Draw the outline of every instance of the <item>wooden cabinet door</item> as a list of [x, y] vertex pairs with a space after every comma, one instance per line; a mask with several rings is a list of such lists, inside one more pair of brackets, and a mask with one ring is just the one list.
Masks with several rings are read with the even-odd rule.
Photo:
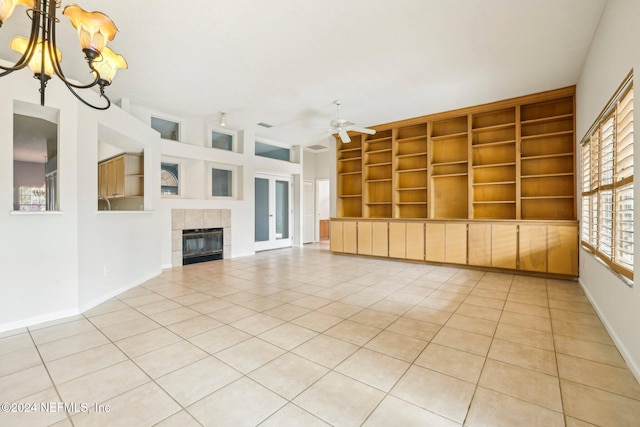
[[547, 272], [547, 225], [519, 225], [519, 269], [524, 271]]
[[357, 248], [358, 254], [367, 255], [372, 255], [372, 222], [364, 221], [358, 221], [357, 226]]
[[445, 223], [431, 223], [427, 222], [425, 226], [425, 258], [427, 261], [440, 262], [445, 262]]
[[467, 224], [462, 224], [446, 224], [445, 231], [445, 261], [449, 263], [462, 264], [467, 264]]
[[108, 197], [108, 186], [107, 167], [105, 163], [98, 164], [98, 177], [99, 195], [102, 197]]
[[499, 268], [516, 269], [517, 267], [517, 258], [518, 240], [517, 225], [513, 224], [492, 224], [492, 244], [491, 248], [492, 254], [491, 258], [492, 260], [491, 266]]
[[469, 224], [468, 229], [468, 264], [478, 266], [491, 266], [492, 245], [491, 236], [492, 224]]
[[406, 223], [389, 222], [389, 257], [396, 258], [406, 258]]
[[578, 230], [577, 226], [567, 225], [560, 226], [550, 225], [547, 228], [548, 252], [548, 267], [547, 271], [550, 273], [578, 276]]
[[425, 242], [424, 223], [412, 223], [406, 223], [406, 258], [416, 260], [425, 260]]
[[332, 220], [330, 223], [330, 247], [331, 251], [339, 253], [343, 252], [343, 222], [341, 221]]
[[357, 254], [357, 221], [345, 221], [343, 224], [343, 247], [344, 253]]
[[108, 197], [114, 197], [117, 195], [116, 180], [116, 168], [115, 162], [111, 160], [105, 163], [105, 167], [107, 184], [107, 193]]
[[112, 160], [115, 165], [115, 180], [116, 196], [125, 196], [125, 156], [121, 156]]
[[389, 254], [389, 245], [388, 226], [388, 222], [373, 222], [372, 225], [372, 255], [377, 256], [387, 257]]

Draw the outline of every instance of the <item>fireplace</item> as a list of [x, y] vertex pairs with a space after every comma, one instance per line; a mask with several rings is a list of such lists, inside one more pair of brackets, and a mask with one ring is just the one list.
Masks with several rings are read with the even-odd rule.
[[183, 261], [183, 265], [185, 265], [209, 261], [223, 259], [223, 228], [211, 228], [207, 229], [197, 229], [183, 230], [182, 235]]

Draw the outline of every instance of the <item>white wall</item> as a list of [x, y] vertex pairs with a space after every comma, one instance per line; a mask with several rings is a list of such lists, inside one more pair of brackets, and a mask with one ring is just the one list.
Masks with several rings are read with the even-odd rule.
[[[153, 224], [157, 215], [150, 211], [134, 218], [123, 214], [97, 213], [97, 139], [99, 122], [104, 122], [122, 134], [146, 143], [155, 133], [114, 106], [108, 111], [96, 112], [81, 104], [55, 76], [48, 84], [46, 94], [46, 106], [59, 110], [58, 138], [59, 142], [58, 173], [60, 212], [23, 213], [13, 212], [13, 143], [13, 126], [14, 100], [31, 103], [36, 112], [40, 107], [38, 87], [29, 71], [19, 71], [0, 79], [0, 140], [8, 142], [0, 145], [0, 233], [2, 240], [0, 247], [0, 332], [74, 314], [114, 295], [159, 273], [160, 267], [158, 226]], [[149, 181], [159, 181], [159, 171], [151, 174]], [[159, 157], [151, 148], [150, 159]], [[106, 263], [109, 267], [106, 278], [103, 267]]]
[[[180, 141], [160, 140], [161, 161], [179, 164], [181, 181], [180, 186], [180, 196], [166, 196], [161, 198], [159, 210], [161, 218], [160, 231], [162, 268], [171, 267], [171, 210], [176, 209], [231, 209], [231, 258], [255, 254], [254, 211], [254, 177], [256, 172], [292, 176], [294, 185], [293, 203], [294, 213], [294, 245], [301, 245], [301, 183], [300, 178], [303, 172], [303, 161], [298, 154], [299, 147], [292, 147], [293, 162], [288, 162], [255, 156], [255, 133], [251, 130], [238, 131], [227, 128], [221, 128], [199, 119], [179, 117], [152, 110], [142, 106], [126, 102], [132, 115], [149, 127], [152, 116], [166, 119], [181, 123]], [[232, 168], [234, 172], [235, 188], [236, 194], [231, 198], [210, 198], [210, 169], [215, 166]], [[210, 134], [212, 130], [224, 133], [232, 133], [235, 137], [236, 152], [210, 148]], [[281, 145], [276, 141], [259, 138], [263, 142]]]
[[[578, 143], [590, 127], [615, 91], [632, 68], [640, 71], [640, 28], [637, 21], [640, 14], [640, 3], [636, 0], [609, 0], [607, 4], [577, 85], [577, 135]], [[640, 380], [640, 333], [637, 328], [640, 323], [640, 287], [635, 279], [634, 288], [628, 286], [588, 252], [580, 250], [580, 281], [584, 289], [615, 341], [617, 345], [636, 377]], [[635, 247], [639, 248], [638, 232], [640, 223], [636, 220]], [[640, 150], [635, 149], [635, 164], [640, 166]], [[635, 200], [640, 200], [640, 188], [635, 186]], [[635, 86], [636, 100], [638, 100], [638, 85]], [[637, 121], [640, 109], [635, 108]], [[638, 265], [638, 255], [633, 262]]]

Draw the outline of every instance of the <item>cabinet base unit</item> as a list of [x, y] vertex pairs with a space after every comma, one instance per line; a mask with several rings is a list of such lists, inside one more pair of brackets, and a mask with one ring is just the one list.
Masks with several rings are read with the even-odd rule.
[[332, 218], [331, 223], [331, 252], [336, 253], [354, 254], [403, 260], [461, 266], [478, 269], [516, 273], [528, 273], [556, 278], [575, 279], [578, 274], [578, 221], [532, 221], [502, 220], [498, 221], [422, 220], [391, 219], [379, 220]]

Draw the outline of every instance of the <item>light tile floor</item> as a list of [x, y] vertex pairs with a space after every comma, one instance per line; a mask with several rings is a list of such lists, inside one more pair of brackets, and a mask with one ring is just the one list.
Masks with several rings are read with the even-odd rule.
[[323, 426], [536, 426], [637, 426], [640, 421], [640, 388], [577, 283], [566, 281], [330, 254], [325, 243], [296, 248], [265, 252], [250, 257], [175, 268], [88, 311], [81, 315], [0, 335], [0, 402], [13, 402], [11, 409], [24, 412], [0, 412], [0, 426], [101, 426], [112, 425], [135, 426]]

